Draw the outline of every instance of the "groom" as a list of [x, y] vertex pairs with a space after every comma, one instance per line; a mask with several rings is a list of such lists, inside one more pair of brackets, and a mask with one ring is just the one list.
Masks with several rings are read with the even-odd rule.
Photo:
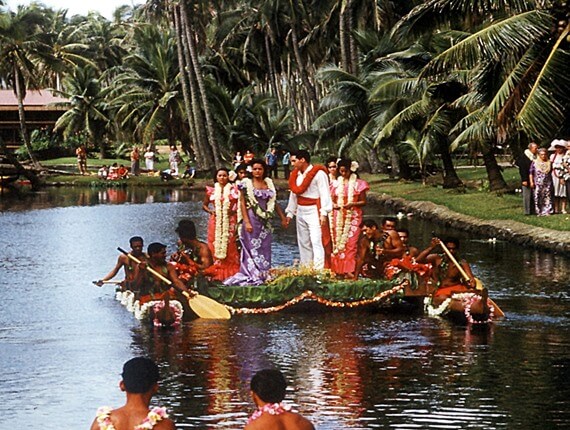
[[315, 269], [323, 269], [326, 264], [326, 257], [330, 257], [331, 253], [330, 247], [331, 243], [328, 221], [328, 215], [333, 209], [327, 172], [324, 166], [317, 166], [310, 164], [310, 154], [305, 150], [299, 150], [291, 153], [290, 162], [294, 169], [289, 178], [290, 195], [286, 211], [288, 224], [292, 218], [296, 215], [297, 238], [300, 252], [300, 264], [305, 265], [312, 264]]

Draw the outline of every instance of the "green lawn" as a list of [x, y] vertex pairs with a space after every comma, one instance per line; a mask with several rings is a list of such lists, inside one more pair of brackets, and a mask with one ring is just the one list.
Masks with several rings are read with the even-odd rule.
[[[403, 181], [390, 179], [387, 175], [377, 175], [363, 174], [362, 177], [370, 183], [371, 191], [378, 194], [384, 193], [393, 197], [398, 197], [411, 201], [426, 201], [445, 206], [453, 211], [486, 220], [512, 220], [535, 226], [564, 231], [570, 231], [570, 215], [556, 215], [548, 217], [524, 216], [522, 208], [522, 197], [520, 193], [500, 193], [489, 192], [485, 169], [481, 167], [469, 167], [456, 170], [466, 186], [462, 191], [443, 189], [440, 184], [440, 178], [436, 176], [430, 179], [430, 184], [424, 186], [419, 182]], [[48, 182], [66, 183], [74, 185], [90, 185], [93, 181], [97, 181], [96, 172], [101, 165], [114, 163], [130, 165], [126, 160], [115, 159], [88, 159], [88, 166], [91, 176], [68, 175], [59, 175], [48, 178]], [[171, 186], [192, 185], [199, 188], [204, 186], [212, 180], [200, 179], [191, 181], [179, 179], [162, 183], [159, 177], [143, 175], [129, 178], [127, 183], [132, 186], [145, 186], [166, 185]], [[76, 172], [76, 161], [74, 157], [42, 161], [43, 166]], [[512, 167], [505, 167], [503, 173], [505, 179], [512, 189], [519, 187], [518, 169]], [[154, 164], [156, 169], [163, 170], [169, 166], [166, 160]], [[282, 189], [288, 185], [283, 180], [277, 181]]]

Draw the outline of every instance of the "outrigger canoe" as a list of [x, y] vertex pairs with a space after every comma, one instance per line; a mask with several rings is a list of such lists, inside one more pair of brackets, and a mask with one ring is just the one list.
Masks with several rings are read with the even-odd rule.
[[[433, 288], [415, 273], [402, 271], [390, 280], [361, 279], [357, 280], [338, 280], [329, 274], [297, 273], [293, 272], [285, 276], [279, 276], [273, 281], [265, 285], [255, 286], [226, 286], [213, 283], [204, 282], [196, 288], [201, 296], [208, 297], [225, 306], [232, 315], [266, 314], [285, 311], [302, 312], [321, 310], [377, 309], [390, 308], [395, 306], [423, 310], [433, 316], [464, 316], [467, 323], [490, 322], [499, 317], [504, 316], [496, 304], [488, 299], [490, 312], [480, 314], [480, 307], [481, 294], [477, 292], [463, 292], [435, 305], [432, 299]], [[151, 300], [141, 305], [132, 291], [117, 291], [117, 299], [139, 319], [153, 321], [155, 325], [162, 325], [155, 316], [164, 306], [163, 300]], [[171, 299], [169, 305], [176, 317], [175, 325], [184, 320], [196, 319], [196, 315], [179, 301]]]

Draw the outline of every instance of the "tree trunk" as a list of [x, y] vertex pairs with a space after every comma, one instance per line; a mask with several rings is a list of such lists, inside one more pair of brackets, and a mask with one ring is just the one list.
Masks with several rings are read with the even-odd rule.
[[185, 64], [181, 72], [185, 71], [188, 79], [191, 99], [191, 110], [193, 118], [193, 122], [196, 132], [198, 151], [196, 155], [199, 162], [201, 162], [204, 170], [209, 171], [213, 170], [215, 165], [213, 153], [211, 148], [208, 144], [207, 136], [204, 127], [205, 122], [203, 115], [201, 104], [193, 67], [192, 62], [189, 45], [189, 40], [191, 37], [191, 33], [188, 27], [188, 22], [186, 6], [184, 1], [181, 2], [180, 17], [182, 32], [182, 41]]
[[182, 18], [185, 22], [187, 41], [193, 68], [195, 78], [197, 83], [206, 122], [206, 126], [209, 144], [213, 152], [215, 169], [218, 169], [222, 167], [222, 160], [218, 143], [215, 135], [213, 119], [210, 111], [209, 102], [207, 97], [207, 93], [202, 74], [198, 58], [197, 48], [195, 44], [195, 37], [192, 25], [189, 21], [186, 8], [185, 2], [184, 0], [180, 3], [183, 7], [182, 12]]
[[350, 56], [349, 53], [349, 44], [347, 40], [347, 9], [344, 0], [342, 3], [341, 10], [339, 16], [339, 41], [341, 57], [341, 67], [343, 71], [350, 72], [349, 61]]
[[447, 142], [442, 142], [444, 143], [440, 143], [440, 148], [441, 156], [443, 167], [443, 188], [457, 188], [463, 185], [462, 181], [458, 176], [454, 166]]
[[4, 142], [0, 137], [0, 148], [9, 162], [16, 168], [18, 174], [23, 176], [30, 180], [31, 186], [34, 191], [39, 189], [42, 184], [40, 179], [34, 171], [26, 169], [19, 163], [17, 159], [6, 147]]
[[271, 45], [269, 35], [265, 34], [264, 38], [265, 42], [265, 46], [270, 83], [274, 96], [278, 100], [278, 104], [280, 107], [283, 105], [281, 95], [278, 87], [276, 74], [275, 65], [272, 58], [271, 51]]
[[14, 63], [14, 76], [15, 90], [18, 103], [18, 109], [20, 126], [21, 136], [31, 161], [34, 168], [38, 170], [42, 167], [35, 156], [32, 149], [28, 132], [26, 122], [25, 116], [25, 112], [23, 102], [22, 90], [20, 86], [20, 74], [18, 68]]
[[197, 170], [207, 170], [203, 158], [199, 145], [199, 141], [196, 132], [196, 128], [193, 120], [190, 95], [189, 90], [187, 76], [185, 72], [186, 68], [184, 60], [182, 34], [182, 28], [179, 15], [179, 10], [176, 6], [172, 5], [171, 12], [173, 19], [177, 41], [177, 56], [179, 68], [179, 77], [182, 89], [184, 103], [190, 135], [189, 145], [194, 155], [199, 154], [202, 156], [196, 158], [196, 166]]
[[501, 169], [497, 162], [496, 158], [491, 148], [486, 148], [482, 152], [483, 160], [486, 170], [489, 182], [490, 191], [506, 191], [508, 188], [507, 184], [503, 177]]
[[303, 84], [303, 88], [306, 98], [304, 106], [307, 111], [309, 124], [314, 121], [314, 111], [313, 107], [317, 105], [318, 103], [314, 87], [309, 79], [304, 59], [301, 55], [299, 47], [299, 42], [297, 32], [296, 1], [291, 2], [293, 21], [291, 24], [291, 42], [300, 77]]

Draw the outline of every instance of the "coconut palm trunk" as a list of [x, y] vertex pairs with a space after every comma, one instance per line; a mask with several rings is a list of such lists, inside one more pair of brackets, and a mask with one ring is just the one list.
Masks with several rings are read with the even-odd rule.
[[503, 177], [501, 169], [491, 148], [488, 148], [482, 151], [483, 160], [486, 170], [489, 182], [490, 191], [503, 191], [508, 189], [506, 182]]
[[13, 68], [14, 78], [14, 86], [18, 104], [18, 110], [20, 126], [21, 136], [23, 142], [25, 146], [28, 153], [30, 159], [34, 168], [38, 170], [42, 167], [37, 159], [34, 154], [32, 149], [28, 131], [25, 116], [25, 111], [23, 101], [23, 97], [21, 85], [20, 74], [17, 66], [14, 62]]
[[186, 39], [191, 59], [191, 64], [197, 84], [204, 114], [209, 145], [211, 147], [214, 159], [214, 164], [216, 169], [222, 167], [222, 160], [219, 146], [215, 135], [213, 119], [211, 113], [205, 85], [201, 70], [200, 64], [198, 59], [197, 48], [195, 42], [195, 33], [192, 25], [188, 18], [188, 13], [185, 0], [180, 3], [182, 7], [181, 12], [182, 21], [184, 22]]

